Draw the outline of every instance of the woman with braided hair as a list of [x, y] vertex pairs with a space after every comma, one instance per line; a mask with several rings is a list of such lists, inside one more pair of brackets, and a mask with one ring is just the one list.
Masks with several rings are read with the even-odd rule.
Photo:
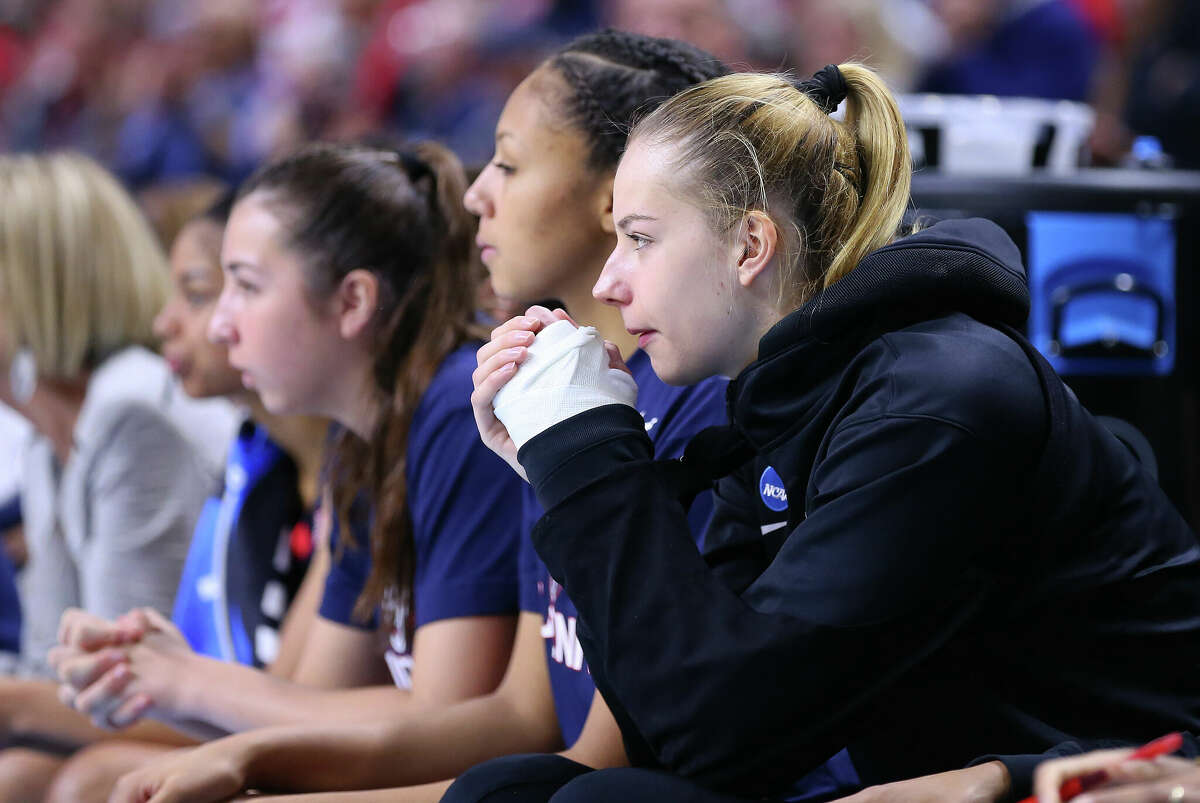
[[[1200, 544], [1138, 460], [1087, 412], [1020, 333], [1030, 302], [1017, 247], [988, 220], [953, 220], [898, 238], [912, 176], [904, 125], [893, 97], [872, 70], [846, 63], [797, 84], [784, 75], [742, 74], [719, 77], [668, 99], [634, 127], [615, 176], [612, 213], [619, 240], [592, 293], [618, 311], [664, 382], [685, 383], [728, 375], [729, 425], [700, 433], [679, 461], [657, 461], [634, 403], [637, 391], [615, 348], [567, 320], [513, 318], [480, 350], [473, 404], [483, 440], [527, 478], [547, 512], [532, 531], [534, 548], [578, 608], [578, 632], [597, 687], [619, 724], [631, 767], [578, 773], [565, 784], [506, 797], [488, 795], [495, 775], [547, 775], [544, 758], [482, 764], [460, 778], [444, 801], [732, 801], [794, 799], [796, 782], [844, 746], [865, 789], [862, 800], [992, 800], [1007, 792], [1027, 795], [1035, 755], [1114, 739], [1137, 743], [1200, 723]], [[716, 480], [714, 510], [702, 558], [693, 548], [686, 515], [691, 496]], [[889, 781], [950, 770], [936, 777], [890, 787]], [[845, 100], [844, 119], [830, 115]]]
[[[507, 301], [561, 300], [579, 321], [590, 323], [621, 349], [642, 389], [638, 402], [645, 430], [662, 456], [677, 456], [694, 433], [724, 419], [724, 381], [710, 380], [691, 387], [669, 387], [660, 382], [615, 310], [594, 300], [590, 292], [616, 242], [612, 216], [612, 182], [628, 131], [638, 115], [685, 88], [726, 71], [714, 57], [684, 43], [613, 31], [602, 31], [581, 37], [550, 57], [514, 90], [497, 125], [495, 156], [465, 194], [466, 207], [481, 218], [477, 238], [496, 293]], [[345, 793], [347, 800], [438, 800], [449, 784], [445, 780], [486, 759], [511, 754], [565, 750], [574, 768], [607, 767], [625, 764], [620, 732], [595, 689], [578, 641], [573, 607], [528, 545], [524, 543], [520, 571], [520, 612], [508, 671], [496, 692], [464, 703], [424, 708], [379, 727], [266, 729], [227, 738], [127, 777], [118, 788], [115, 800], [217, 800], [247, 786], [300, 791], [346, 790], [406, 786], [400, 789]], [[530, 492], [510, 500], [530, 528], [542, 514]], [[694, 506], [688, 532], [700, 534], [712, 505], [707, 494]], [[314, 800], [339, 800], [342, 793], [329, 791]], [[539, 306], [529, 311], [533, 318], [550, 314]]]

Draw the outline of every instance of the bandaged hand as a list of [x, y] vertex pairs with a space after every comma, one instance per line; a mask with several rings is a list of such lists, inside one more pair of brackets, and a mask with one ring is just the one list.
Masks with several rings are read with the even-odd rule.
[[626, 371], [609, 367], [610, 359], [603, 342], [594, 327], [577, 327], [569, 321], [560, 320], [543, 329], [528, 349], [528, 355], [511, 380], [499, 390], [493, 401], [496, 416], [505, 426], [518, 450], [529, 440], [554, 425], [577, 414], [599, 406], [616, 403], [634, 406], [637, 398], [637, 385]]
[[517, 451], [526, 441], [565, 419], [594, 407], [615, 403], [635, 405], [637, 388], [616, 347], [600, 338], [592, 327], [578, 327], [565, 312], [536, 306], [493, 330], [491, 340], [477, 351], [478, 366], [473, 375], [472, 405], [482, 441], [524, 478], [525, 474], [517, 459]]

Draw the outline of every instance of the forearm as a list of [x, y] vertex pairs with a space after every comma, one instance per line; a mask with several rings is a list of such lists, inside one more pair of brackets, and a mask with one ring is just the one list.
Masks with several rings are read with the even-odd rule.
[[373, 686], [344, 689], [319, 688], [297, 684], [253, 668], [196, 656], [187, 682], [181, 683], [167, 709], [172, 721], [189, 719], [207, 723], [231, 733], [259, 728], [320, 722], [331, 724], [351, 724], [393, 719], [411, 708], [411, 693], [393, 686]]
[[380, 789], [346, 792], [334, 792], [276, 796], [272, 795], [238, 798], [239, 803], [257, 803], [264, 800], [273, 803], [438, 803], [453, 781], [447, 780], [424, 785], [389, 789]]
[[[885, 484], [847, 472], [830, 485], [829, 501], [812, 507], [765, 569], [738, 595], [709, 568], [692, 543], [684, 512], [658, 471], [635, 416], [600, 407], [571, 419], [526, 444], [520, 457], [547, 512], [533, 532], [534, 546], [579, 610], [580, 638], [595, 680], [621, 726], [632, 764], [655, 763], [717, 789], [773, 794], [825, 760], [849, 740], [859, 717], [975, 615], [987, 586], [952, 539], [958, 521], [970, 521], [971, 493], [943, 505], [938, 528], [912, 513], [911, 489], [963, 476], [976, 456], [950, 427], [912, 441], [942, 446], [926, 455], [890, 455], [898, 470], [881, 461]], [[894, 542], [914, 545], [910, 554], [848, 563], [847, 556], [878, 555]], [[851, 437], [825, 460], [831, 466], [861, 446]]]
[[231, 738], [247, 740], [236, 748], [244, 751], [246, 786], [250, 788], [320, 791], [409, 786], [452, 778], [476, 764], [502, 755], [553, 750], [558, 734], [534, 721], [527, 721], [522, 712], [497, 695], [464, 701], [449, 707], [422, 711], [421, 715], [396, 723], [319, 728], [278, 728], [252, 732]]
[[9, 738], [15, 741], [29, 741], [50, 742], [70, 747], [80, 747], [115, 738], [126, 738], [173, 746], [184, 746], [195, 744], [195, 740], [162, 723], [143, 721], [120, 731], [105, 730], [95, 726], [88, 717], [62, 704], [57, 698], [57, 684], [50, 681], [5, 679], [0, 685], [0, 706], [3, 710], [4, 724]]
[[[1078, 739], [1061, 743], [1042, 753], [1019, 755], [989, 755], [976, 759], [971, 766], [976, 767], [998, 764], [1003, 767], [1013, 799], [1020, 799], [1032, 794], [1034, 774], [1038, 765], [1045, 761], [1095, 751], [1139, 746], [1139, 744], [1125, 740], [1111, 739]], [[1186, 758], [1195, 758], [1200, 755], [1200, 740], [1195, 735], [1184, 732], [1182, 746], [1176, 754]]]
[[[634, 417], [614, 408], [600, 408], [573, 418], [526, 444], [520, 455], [541, 502], [549, 511], [533, 531], [534, 545], [556, 579], [562, 583], [588, 626], [579, 634], [598, 687], [608, 700], [626, 736], [632, 763], [660, 763], [678, 773], [716, 783], [735, 781], [753, 764], [795, 766], [812, 734], [796, 732], [807, 718], [792, 686], [771, 686], [771, 705], [765, 705], [759, 686], [744, 683], [745, 677], [776, 678], [780, 667], [806, 665], [790, 646], [801, 642], [802, 629], [787, 616], [759, 614], [739, 599], [708, 568], [694, 546], [683, 509], [657, 480], [651, 446]], [[769, 759], [762, 733], [791, 733], [795, 740], [778, 740], [777, 751], [789, 751], [790, 761]], [[812, 757], [812, 767], [838, 748], [833, 744]], [[813, 689], [812, 699], [840, 699], [823, 689]], [[683, 721], [679, 711], [696, 711], [702, 720]], [[578, 433], [587, 433], [592, 442], [571, 447]], [[681, 664], [697, 668], [685, 678], [680, 675]]]
[[564, 757], [581, 764], [598, 769], [630, 766], [625, 752], [621, 733], [610, 710], [601, 695], [597, 693], [593, 697], [586, 721], [578, 738], [571, 747], [558, 753]]
[[111, 737], [111, 733], [94, 726], [87, 717], [63, 705], [57, 697], [57, 684], [49, 680], [35, 679], [4, 679], [0, 684], [0, 712], [7, 737], [14, 741], [37, 741], [54, 743], [66, 746], [82, 746]]

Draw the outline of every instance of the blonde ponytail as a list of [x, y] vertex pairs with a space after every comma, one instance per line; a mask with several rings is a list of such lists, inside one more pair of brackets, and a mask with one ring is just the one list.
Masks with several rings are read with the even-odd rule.
[[[885, 244], [897, 233], [908, 199], [912, 175], [905, 129], [894, 99], [880, 78], [867, 67], [852, 63], [829, 68], [799, 85], [786, 75], [739, 73], [711, 80], [674, 96], [639, 123], [630, 135], [630, 142], [644, 140], [674, 149], [672, 157], [686, 197], [699, 198], [718, 232], [729, 232], [750, 210], [768, 213], [781, 233], [779, 305], [794, 308], [849, 273], [867, 253]], [[843, 90], [847, 101], [846, 121], [834, 120], [824, 109], [835, 108]], [[835, 97], [829, 97], [829, 86], [836, 85]]]
[[912, 171], [905, 126], [894, 98], [877, 74], [860, 64], [849, 63], [838, 66], [847, 85], [845, 124], [853, 134], [862, 176], [862, 198], [849, 229], [825, 274], [823, 285], [827, 287], [846, 275], [870, 252], [886, 244], [899, 227], [909, 200]]

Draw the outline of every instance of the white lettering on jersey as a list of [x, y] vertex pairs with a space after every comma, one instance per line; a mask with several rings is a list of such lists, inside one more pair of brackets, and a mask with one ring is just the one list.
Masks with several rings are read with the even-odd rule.
[[390, 613], [393, 624], [388, 641], [388, 648], [385, 653], [385, 660], [395, 684], [398, 688], [411, 690], [414, 661], [410, 651], [408, 635], [409, 619], [409, 608], [407, 600], [402, 600], [394, 588], [389, 588], [385, 595], [381, 606], [386, 614]]
[[565, 616], [556, 610], [555, 606], [561, 587], [557, 582], [551, 579], [550, 584], [549, 604], [546, 618], [540, 631], [543, 638], [550, 641], [550, 658], [556, 662], [576, 671], [582, 670], [584, 661], [583, 650], [576, 633], [577, 619], [573, 616]]

